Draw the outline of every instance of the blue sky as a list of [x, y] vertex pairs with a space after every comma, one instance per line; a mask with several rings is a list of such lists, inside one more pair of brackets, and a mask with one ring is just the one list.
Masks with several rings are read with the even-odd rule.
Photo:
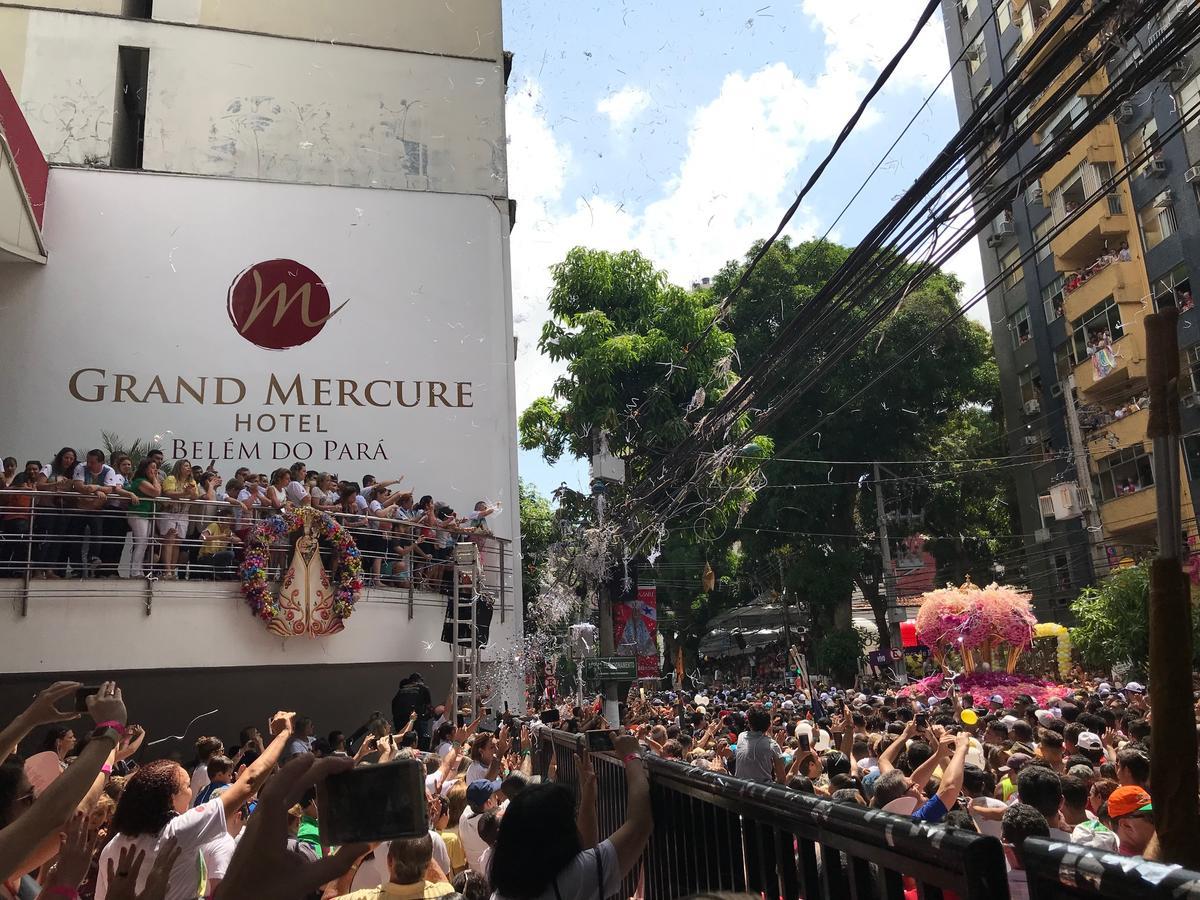
[[[560, 369], [537, 353], [536, 344], [545, 315], [550, 268], [574, 245], [641, 250], [685, 286], [741, 256], [753, 240], [768, 235], [889, 57], [901, 46], [924, 4], [919, 0], [805, 0], [788, 3], [749, 2], [695, 3], [676, 1], [589, 3], [520, 0], [505, 7], [505, 46], [516, 54], [508, 101], [510, 192], [520, 205], [512, 245], [515, 328], [518, 336], [517, 410], [548, 391]], [[949, 67], [941, 16], [936, 16], [795, 219], [790, 233], [802, 238], [823, 232]], [[831, 236], [845, 243], [854, 243], [908, 186], [958, 126], [948, 80]], [[521, 475], [547, 493], [563, 482], [586, 490], [586, 465], [569, 461], [550, 468], [536, 453], [521, 452]], [[950, 265], [974, 293], [981, 283], [977, 253], [972, 245]]]

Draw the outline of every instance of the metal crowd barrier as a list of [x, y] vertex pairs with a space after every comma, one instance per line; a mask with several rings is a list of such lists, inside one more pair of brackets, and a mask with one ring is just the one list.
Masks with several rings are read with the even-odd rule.
[[[623, 885], [622, 896], [659, 900], [720, 892], [757, 894], [770, 900], [841, 900], [845, 898], [958, 898], [962, 900], [1005, 900], [1010, 897], [1003, 848], [997, 839], [958, 829], [915, 823], [907, 818], [765, 784], [758, 784], [652, 755], [646, 759], [655, 827], [642, 860]], [[1057, 842], [1029, 838], [1024, 847], [1030, 899], [1200, 897], [1200, 873]], [[596, 772], [600, 838], [609, 837], [625, 819], [626, 788], [623, 765], [609, 753], [592, 757]], [[545, 728], [537, 730], [536, 772], [549, 777], [553, 760], [556, 780], [577, 791], [576, 755], [583, 746], [583, 736]]]
[[[27, 599], [29, 582], [38, 577], [65, 577], [90, 580], [106, 577], [133, 578], [128, 560], [132, 539], [125, 509], [106, 506], [97, 510], [59, 507], [60, 502], [93, 499], [75, 492], [0, 489], [0, 579], [24, 579]], [[241, 553], [236, 553], [232, 563], [215, 566], [199, 563], [204, 528], [219, 517], [233, 525], [231, 501], [144, 498], [154, 505], [144, 577], [149, 584], [161, 574], [161, 564], [153, 558], [163, 543], [157, 527], [162, 517], [183, 518], [183, 514], [167, 512], [162, 507], [169, 502], [187, 504], [188, 534], [178, 539], [180, 553], [176, 576], [182, 580], [236, 579]], [[494, 596], [503, 624], [512, 594], [512, 542], [487, 533], [467, 536], [481, 544], [484, 591]], [[371, 530], [387, 538], [388, 548], [381, 553], [360, 549], [365, 579], [371, 577], [375, 559], [383, 563], [400, 559], [390, 545], [400, 536], [416, 538], [423, 526], [392, 519], [324, 510], [335, 519], [350, 522], [353, 532], [363, 532], [362, 523], [377, 523]], [[452, 559], [442, 562], [408, 553], [404, 575], [383, 575], [379, 588], [407, 595], [410, 620], [417, 592], [442, 593], [442, 585], [434, 584], [431, 577], [440, 565], [452, 570]], [[273, 508], [258, 505], [233, 528], [238, 532], [275, 513]], [[286, 564], [283, 559], [271, 554], [270, 562]], [[31, 501], [29, 506], [18, 503], [23, 496]], [[26, 603], [21, 603], [21, 615], [26, 613]]]

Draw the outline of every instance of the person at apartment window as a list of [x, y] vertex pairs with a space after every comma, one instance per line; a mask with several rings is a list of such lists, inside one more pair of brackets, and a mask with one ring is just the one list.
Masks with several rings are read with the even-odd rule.
[[127, 521], [133, 536], [130, 569], [131, 577], [140, 578], [145, 576], [145, 560], [152, 534], [156, 499], [161, 496], [162, 491], [158, 479], [158, 467], [152, 456], [148, 456], [140, 462], [134, 474], [130, 487], [131, 492], [138, 498], [137, 502], [131, 504], [127, 514]]
[[16, 475], [8, 487], [14, 492], [0, 501], [3, 511], [0, 517], [0, 529], [6, 537], [0, 544], [0, 573], [14, 576], [25, 567], [27, 560], [37, 560], [40, 549], [36, 544], [39, 539], [39, 522], [32, 511], [35, 505], [33, 494], [45, 480], [40, 461], [32, 460], [27, 462], [23, 472]]
[[73, 477], [78, 460], [76, 450], [65, 446], [54, 457], [45, 483], [40, 489], [60, 495], [38, 503], [47, 510], [46, 525], [38, 563], [39, 577], [59, 578], [66, 574], [68, 545], [79, 539], [81, 524], [74, 497], [60, 496], [73, 491]]
[[1133, 480], [1127, 477], [1122, 482], [1120, 488], [1120, 494], [1124, 495], [1136, 493], [1138, 489]]
[[[77, 501], [80, 512], [78, 536], [80, 540], [72, 545], [72, 562], [81, 572], [94, 566], [94, 573], [99, 574], [105, 562], [112, 555], [106, 551], [111, 530], [107, 524], [110, 518], [119, 518], [108, 509], [108, 499], [118, 487], [123, 487], [124, 483], [120, 475], [105, 462], [105, 453], [97, 448], [88, 452], [84, 461], [77, 464], [73, 473], [72, 490], [77, 494], [81, 495]], [[83, 539], [85, 531], [90, 535], [86, 555]]]
[[1194, 307], [1194, 301], [1190, 289], [1177, 289], [1176, 293], [1177, 299], [1177, 305], [1180, 313], [1186, 312], [1190, 310]]
[[1120, 262], [1128, 262], [1132, 260], [1132, 257], [1128, 242], [1122, 242], [1121, 246], [1117, 254], [1117, 260]]
[[187, 537], [189, 521], [189, 502], [199, 498], [199, 488], [194, 478], [192, 466], [188, 460], [183, 459], [176, 462], [170, 475], [162, 481], [162, 495], [170, 499], [158, 520], [157, 533], [163, 539], [162, 552], [163, 577], [168, 580], [175, 580], [181, 542]]
[[5, 487], [11, 486], [12, 482], [17, 476], [17, 460], [13, 457], [9, 456], [4, 458], [3, 463], [3, 471], [0, 477], [0, 486]]

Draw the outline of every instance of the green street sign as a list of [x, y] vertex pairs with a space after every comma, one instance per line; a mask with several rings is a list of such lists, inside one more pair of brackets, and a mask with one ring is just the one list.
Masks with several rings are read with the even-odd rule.
[[624, 657], [590, 658], [583, 660], [583, 672], [585, 680], [592, 681], [611, 681], [636, 680], [638, 676], [637, 671], [637, 657]]

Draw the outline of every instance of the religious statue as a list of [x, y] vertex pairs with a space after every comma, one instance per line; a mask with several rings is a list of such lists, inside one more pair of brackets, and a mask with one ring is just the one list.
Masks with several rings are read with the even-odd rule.
[[267, 625], [269, 630], [286, 637], [300, 636], [321, 637], [337, 633], [345, 628], [342, 619], [334, 615], [334, 590], [323, 563], [318, 540], [313, 531], [312, 516], [305, 516], [303, 531], [295, 544], [291, 562], [280, 585], [278, 601], [281, 613]]

